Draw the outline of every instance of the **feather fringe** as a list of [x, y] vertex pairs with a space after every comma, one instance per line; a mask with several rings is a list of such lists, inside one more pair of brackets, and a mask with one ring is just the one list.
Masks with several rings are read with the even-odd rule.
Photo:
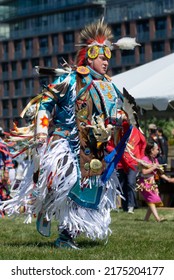
[[[119, 182], [115, 173], [110, 180], [103, 186], [103, 190], [98, 210], [84, 208], [78, 205], [68, 197], [68, 193], [75, 183], [78, 178], [76, 156], [71, 152], [68, 141], [65, 139], [61, 139], [51, 143], [49, 147], [43, 146], [41, 152], [39, 150], [41, 166], [39, 178], [36, 186], [33, 182], [34, 163], [32, 163], [28, 168], [26, 176], [20, 185], [20, 189], [12, 199], [3, 203], [2, 207], [8, 215], [17, 215], [21, 214], [21, 208], [25, 208], [25, 215], [27, 215], [24, 223], [30, 223], [33, 214], [37, 215], [40, 211], [44, 212], [47, 220], [51, 220], [54, 218], [58, 221], [60, 227], [68, 229], [74, 237], [80, 232], [85, 234], [89, 238], [94, 239], [98, 238], [103, 239], [107, 237], [111, 232], [109, 225], [111, 221], [110, 214], [111, 209], [116, 208], [116, 198], [119, 193]], [[98, 181], [102, 184], [99, 177], [97, 177]]]

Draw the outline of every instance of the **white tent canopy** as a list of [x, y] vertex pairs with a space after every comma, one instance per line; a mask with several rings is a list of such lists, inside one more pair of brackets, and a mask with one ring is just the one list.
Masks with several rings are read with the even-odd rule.
[[154, 107], [160, 111], [165, 111], [169, 105], [174, 109], [171, 103], [174, 99], [174, 54], [171, 54], [164, 57], [145, 64], [112, 77], [112, 80], [121, 92], [123, 92], [123, 87], [125, 87], [131, 95], [135, 98], [137, 105], [146, 110], [152, 110]]

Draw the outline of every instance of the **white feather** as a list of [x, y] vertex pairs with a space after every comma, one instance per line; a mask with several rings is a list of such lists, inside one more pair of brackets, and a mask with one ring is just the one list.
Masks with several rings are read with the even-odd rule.
[[133, 50], [136, 46], [140, 46], [142, 45], [136, 42], [136, 38], [126, 37], [119, 39], [116, 43], [112, 43], [115, 45], [119, 47], [120, 49], [125, 50]]
[[[58, 68], [52, 69], [54, 68], [50, 68], [50, 72], [51, 70], [53, 74], [54, 73], [56, 76], [60, 76], [64, 74], [68, 74], [70, 73], [72, 69], [70, 67], [66, 67], [65, 70], [62, 68]], [[44, 71], [45, 70], [46, 72], [46, 68], [44, 69], [44, 67], [35, 66], [35, 70], [37, 74], [40, 74], [43, 68]], [[48, 70], [48, 74], [49, 72], [49, 68], [47, 68]]]

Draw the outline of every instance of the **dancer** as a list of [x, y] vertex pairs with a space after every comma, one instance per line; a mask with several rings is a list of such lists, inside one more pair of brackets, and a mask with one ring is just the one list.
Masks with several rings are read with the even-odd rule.
[[[60, 75], [52, 84], [46, 86], [41, 95], [36, 121], [36, 133], [33, 151], [33, 162], [19, 188], [20, 190], [9, 204], [3, 205], [9, 215], [20, 213], [21, 207], [25, 208], [25, 214], [29, 215], [26, 222], [30, 221], [33, 214], [37, 215], [37, 230], [44, 236], [50, 236], [51, 219], [55, 218], [58, 222], [58, 236], [54, 246], [79, 249], [73, 240], [81, 233], [92, 239], [105, 239], [111, 232], [109, 225], [111, 221], [110, 214], [111, 209], [116, 208], [115, 199], [119, 192], [119, 182], [115, 174], [113, 164], [116, 165], [124, 150], [124, 146], [131, 131], [131, 127], [118, 144], [120, 148], [107, 165], [104, 159], [106, 143], [110, 139], [113, 127], [119, 127], [122, 122], [123, 95], [111, 81], [110, 77], [106, 75], [112, 48], [112, 33], [109, 26], [101, 20], [86, 27], [80, 33], [79, 50], [76, 57], [76, 66], [70, 67], [66, 62], [61, 69], [44, 69], [37, 66], [37, 70], [40, 74], [45, 72]], [[28, 136], [33, 128], [29, 126]]]
[[163, 170], [163, 166], [158, 163], [157, 156], [159, 152], [157, 143], [148, 142], [145, 149], [145, 155], [139, 163], [140, 163], [140, 172], [139, 177], [137, 181], [137, 190], [139, 190], [144, 198], [148, 206], [147, 212], [144, 219], [146, 221], [148, 221], [152, 213], [154, 216], [156, 221], [159, 222], [163, 221], [165, 219], [159, 217], [158, 212], [156, 207], [160, 206], [164, 206], [159, 195], [159, 192], [157, 182], [155, 181], [156, 175], [170, 183], [174, 183], [174, 178], [171, 178], [165, 175]]

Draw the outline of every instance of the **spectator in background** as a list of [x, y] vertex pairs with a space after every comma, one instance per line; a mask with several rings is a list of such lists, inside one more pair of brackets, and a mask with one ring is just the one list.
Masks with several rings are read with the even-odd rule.
[[158, 141], [160, 148], [161, 151], [160, 158], [158, 158], [159, 163], [162, 164], [167, 164], [168, 158], [168, 139], [163, 132], [162, 128], [157, 127], [159, 128], [157, 128]]
[[[165, 157], [164, 159], [163, 152], [163, 148], [165, 148], [161, 146], [163, 146], [162, 135], [159, 139], [158, 129], [156, 125], [154, 124], [149, 124], [148, 130], [149, 132], [148, 142], [155, 143], [158, 145], [158, 153], [157, 158], [159, 163], [162, 164], [166, 164]], [[168, 154], [168, 151], [167, 152]]]
[[149, 135], [148, 140], [150, 142], [156, 142], [157, 143], [158, 142], [157, 127], [155, 124], [151, 123], [150, 125], [149, 123], [148, 130]]

